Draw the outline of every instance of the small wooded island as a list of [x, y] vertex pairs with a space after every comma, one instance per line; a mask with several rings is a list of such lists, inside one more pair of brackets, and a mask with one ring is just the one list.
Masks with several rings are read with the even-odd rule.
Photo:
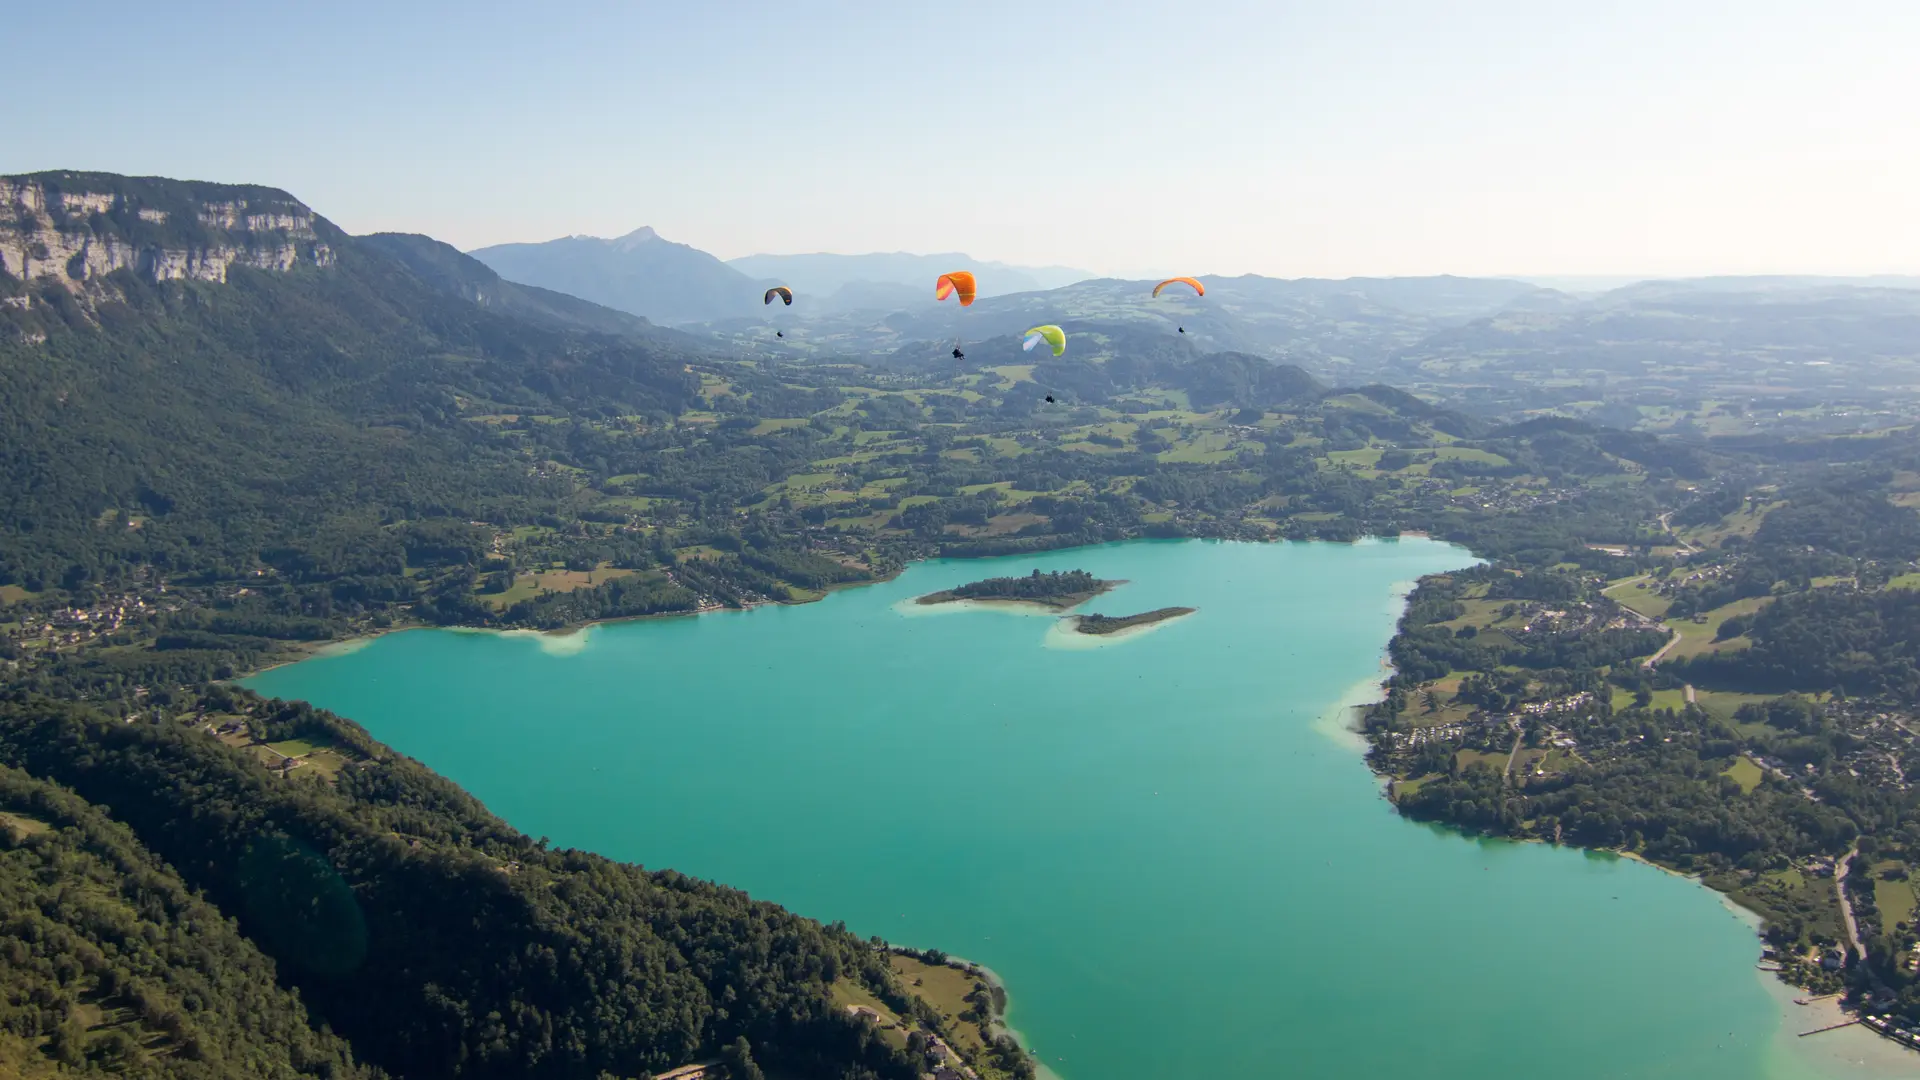
[[927, 605], [965, 600], [1027, 603], [1064, 611], [1126, 582], [1119, 580], [1100, 580], [1084, 570], [1060, 571], [1044, 573], [1036, 569], [1029, 576], [992, 578], [970, 583], [919, 597], [917, 603]]
[[1126, 616], [1113, 617], [1095, 613], [1076, 618], [1074, 630], [1081, 634], [1106, 635], [1133, 628], [1149, 625], [1195, 613], [1196, 608], [1173, 606]]

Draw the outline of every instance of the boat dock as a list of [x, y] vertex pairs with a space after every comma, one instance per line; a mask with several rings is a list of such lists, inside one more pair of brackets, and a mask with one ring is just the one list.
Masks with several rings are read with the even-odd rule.
[[1798, 1037], [1804, 1037], [1855, 1025], [1862, 1022], [1856, 1017], [1807, 1031], [1801, 1032]]

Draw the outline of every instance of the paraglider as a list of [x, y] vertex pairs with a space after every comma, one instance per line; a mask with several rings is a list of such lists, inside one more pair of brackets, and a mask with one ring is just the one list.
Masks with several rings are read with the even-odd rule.
[[1052, 354], [1057, 357], [1064, 353], [1066, 346], [1066, 336], [1058, 325], [1046, 324], [1031, 328], [1025, 332], [1025, 338], [1022, 348], [1026, 351], [1031, 351], [1043, 341], [1050, 346]]
[[1206, 292], [1204, 285], [1196, 279], [1191, 277], [1174, 277], [1162, 281], [1155, 285], [1152, 291], [1152, 297], [1157, 298], [1168, 286], [1176, 284], [1183, 284], [1191, 287], [1197, 296], [1204, 296]]
[[[766, 290], [763, 299], [763, 305], [770, 305], [777, 295], [783, 302], [783, 306], [791, 307], [793, 303], [793, 294], [790, 288], [783, 286], [776, 286]], [[784, 339], [784, 332], [776, 329], [776, 337]]]
[[938, 276], [936, 284], [936, 301], [944, 301], [951, 295], [957, 295], [961, 307], [970, 307], [976, 298], [977, 284], [974, 274], [966, 271], [955, 271]]
[[[971, 306], [977, 296], [977, 284], [974, 274], [966, 271], [954, 271], [939, 276], [936, 283], [936, 301], [944, 301], [950, 296], [957, 296], [961, 307]], [[956, 360], [965, 360], [965, 355], [959, 346], [957, 337], [951, 356]]]

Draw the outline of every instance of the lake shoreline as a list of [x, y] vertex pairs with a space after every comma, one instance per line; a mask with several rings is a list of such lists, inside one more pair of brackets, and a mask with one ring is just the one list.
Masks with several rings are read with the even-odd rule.
[[[988, 965], [953, 954], [944, 954], [947, 966], [957, 966], [961, 970], [976, 977], [988, 986], [991, 1005], [991, 1017], [988, 1030], [991, 1036], [1004, 1035], [1015, 1043], [1035, 1067], [1037, 1080], [1059, 1080], [1058, 1075], [1044, 1065], [1023, 1034], [1006, 1021], [1012, 1007], [1012, 997], [1003, 978]], [[926, 954], [914, 948], [887, 943], [887, 951], [927, 963]]]
[[[893, 588], [881, 591], [885, 603], [877, 605], [866, 601], [854, 603], [855, 598], [849, 595], [840, 605], [828, 605], [829, 609], [849, 608], [845, 613], [834, 613], [818, 626], [806, 617], [768, 615], [756, 620], [736, 621], [721, 620], [725, 625], [726, 641], [749, 638], [758, 642], [777, 632], [782, 635], [791, 632], [810, 642], [806, 656], [829, 646], [819, 640], [822, 631], [836, 627], [864, 627], [865, 631], [857, 637], [846, 638], [847, 642], [865, 642], [868, 647], [886, 651], [888, 644], [904, 627], [893, 627], [885, 613], [886, 606], [894, 606], [897, 611], [901, 601], [911, 605], [910, 583], [904, 588], [897, 582]], [[1025, 986], [1031, 977], [1036, 985], [1028, 987], [1028, 993], [1020, 996], [1017, 1015], [1012, 1013], [1013, 1005], [997, 1019], [1013, 1035], [1018, 1025], [1040, 1038], [1049, 1060], [1059, 1053], [1067, 1054], [1076, 1062], [1084, 1060], [1080, 1055], [1093, 1053], [1086, 1045], [1088, 1032], [1087, 1020], [1070, 1009], [1063, 1009], [1055, 1003], [1063, 997], [1073, 1000], [1071, 993], [1063, 994], [1063, 986], [1058, 984], [1062, 977], [1051, 970], [1036, 972], [1015, 966], [1008, 969]], [[1322, 702], [1335, 695], [1327, 695], [1327, 689], [1340, 690], [1338, 684], [1329, 688], [1328, 683], [1353, 683], [1346, 691], [1338, 694], [1340, 701], [1327, 711], [1331, 716], [1330, 722], [1324, 725], [1337, 738], [1359, 748], [1360, 741], [1353, 729], [1352, 707], [1380, 699], [1380, 681], [1392, 672], [1377, 654], [1375, 664], [1365, 664], [1365, 650], [1356, 657], [1352, 648], [1343, 646], [1337, 668], [1329, 667], [1327, 662], [1332, 651], [1314, 649], [1324, 638], [1308, 633], [1297, 653], [1288, 653], [1286, 643], [1279, 646], [1280, 664], [1300, 668], [1302, 672], [1345, 670], [1349, 674], [1344, 678], [1326, 679], [1323, 674], [1316, 684], [1309, 679], [1306, 685], [1319, 687]], [[1252, 645], [1258, 652], [1266, 638], [1232, 639], [1225, 638], [1215, 641], [1216, 637], [1224, 632], [1215, 627], [1213, 619], [1204, 627], [1190, 627], [1190, 631], [1201, 633], [1202, 637], [1195, 638], [1189, 633], [1161, 639], [1168, 643], [1166, 647], [1140, 651], [1136, 661], [1130, 655], [1128, 662], [1117, 665], [1114, 658], [1071, 661], [1076, 667], [1069, 670], [1089, 673], [1085, 676], [1093, 680], [1092, 685], [1102, 689], [1101, 699], [1114, 698], [1106, 704], [1124, 709], [1129, 701], [1124, 695], [1117, 697], [1112, 691], [1116, 680], [1111, 673], [1127, 673], [1121, 676], [1131, 679], [1135, 670], [1144, 670], [1149, 681], [1157, 680], [1161, 686], [1167, 686], [1166, 669], [1177, 673], [1186, 671], [1184, 657], [1189, 651], [1202, 650], [1207, 656], [1216, 656], [1227, 650]], [[1119, 557], [1104, 559], [1105, 565], [1084, 564], [1097, 572], [1102, 569], [1108, 570], [1102, 577], [1123, 577], [1149, 581], [1151, 588], [1142, 588], [1143, 596], [1151, 592], [1152, 600], [1137, 606], [1144, 608], [1160, 603], [1186, 601], [1206, 606], [1211, 600], [1218, 602], [1219, 581], [1239, 582], [1242, 567], [1264, 568], [1272, 565], [1256, 551], [1247, 551], [1229, 558], [1227, 564], [1235, 569], [1225, 574], [1208, 569], [1204, 580], [1210, 583], [1206, 589], [1182, 587], [1177, 582], [1188, 580], [1183, 576], [1178, 578], [1157, 572], [1128, 572], [1128, 568], [1142, 565], [1157, 567], [1188, 567], [1187, 557], [1200, 558], [1201, 550], [1214, 547], [1256, 549], [1272, 545], [1217, 545], [1193, 545], [1189, 555], [1175, 556], [1163, 552], [1142, 563]], [[678, 632], [671, 632], [661, 628], [651, 632], [639, 630], [595, 639], [589, 651], [595, 656], [619, 646], [615, 653], [593, 665], [571, 665], [585, 677], [586, 668], [608, 669], [610, 664], [623, 672], [628, 670], [621, 659], [630, 648], [637, 658], [648, 658], [648, 666], [632, 669], [650, 671], [659, 666], [664, 673], [679, 670], [673, 663], [666, 663], [659, 659], [663, 649], [673, 656], [682, 658], [681, 662], [695, 650], [712, 650], [719, 643], [707, 644], [707, 632], [694, 633], [684, 627]], [[918, 656], [929, 647], [938, 652], [951, 652], [944, 645], [965, 637], [970, 645], [975, 638], [991, 639], [995, 643], [993, 651], [981, 653], [984, 657], [1017, 658], [1019, 666], [1006, 669], [1026, 673], [1021, 683], [1009, 685], [1024, 687], [1035, 678], [1034, 671], [1053, 669], [1037, 666], [1019, 648], [1031, 639], [1028, 630], [998, 620], [957, 620], [954, 625], [929, 628], [910, 635], [920, 646], [902, 654], [908, 657]], [[741, 863], [736, 866], [704, 867], [720, 880], [741, 880], [742, 884], [754, 888], [755, 893], [781, 897], [783, 902], [794, 904], [795, 910], [821, 913], [829, 916], [846, 913], [841, 908], [819, 902], [819, 896], [830, 891], [813, 883], [819, 872], [791, 866], [778, 866], [769, 874], [770, 880], [745, 880], [754, 876], [741, 868], [751, 864]], [[1352, 597], [1372, 594], [1380, 602], [1357, 605], [1367, 609], [1356, 616], [1355, 625], [1388, 624], [1406, 605], [1406, 585], [1411, 583], [1414, 573], [1380, 575], [1375, 573], [1368, 593], [1355, 593], [1350, 589], [1341, 595]], [[456, 664], [479, 663], [486, 666], [487, 660], [473, 660], [474, 657], [496, 657], [499, 664], [512, 664], [515, 672], [521, 671], [520, 665], [540, 663], [538, 654], [523, 647], [490, 646], [481, 650], [479, 642], [470, 641], [464, 647], [451, 637], [441, 637], [430, 650], [433, 657], [444, 657]], [[1205, 786], [1170, 792], [1159, 783], [1164, 769], [1163, 759], [1143, 759], [1150, 772], [1143, 774], [1140, 810], [1151, 821], [1186, 808], [1172, 797], [1163, 801], [1152, 801], [1151, 795], [1167, 796], [1177, 794], [1189, 804], [1196, 795], [1211, 799], [1212, 788]], [[1343, 561], [1332, 549], [1334, 545], [1315, 544], [1285, 545], [1302, 549], [1321, 548], [1323, 553], [1315, 554], [1303, 549], [1297, 556], [1282, 559], [1275, 577], [1289, 582], [1288, 588], [1298, 588], [1291, 582], [1316, 579], [1316, 575], [1298, 573], [1299, 567], [1318, 567]], [[428, 656], [420, 650], [427, 649], [427, 641], [408, 641], [402, 648], [380, 651], [381, 667], [365, 669], [390, 680], [396, 675], [405, 675], [407, 669]], [[1714, 964], [1709, 974], [1725, 976], [1736, 966], [1747, 963], [1749, 938], [1738, 929], [1721, 922], [1721, 961]], [[1031, 726], [1024, 730], [1017, 723], [1010, 734], [1004, 731], [982, 731], [977, 734], [999, 744], [1023, 746], [1034, 741], [1037, 735], [1043, 743], [1050, 738], [1056, 747], [1062, 745], [1068, 729]], [[884, 710], [878, 710], [852, 724], [827, 724], [821, 729], [830, 732], [867, 738], [873, 731], [892, 731], [885, 723]], [[960, 933], [953, 933], [951, 927], [943, 925], [937, 928], [928, 927], [914, 934], [909, 940], [964, 942], [978, 937], [971, 922]], [[999, 965], [1007, 966], [1010, 957], [1021, 957], [1024, 953], [1006, 953], [1001, 944], [1002, 927], [996, 924], [978, 927], [988, 935], [984, 946]], [[943, 560], [920, 569], [920, 573], [941, 581], [963, 579], [967, 574], [968, 567]], [[944, 897], [952, 898], [952, 907], [964, 914], [967, 899], [971, 899], [970, 887], [955, 881], [936, 881], [937, 891]], [[1419, 566], [1417, 573], [1424, 573], [1426, 567], [1450, 557], [1466, 563], [1465, 553], [1456, 548], [1437, 555], [1429, 553], [1414, 557], [1413, 564], [1401, 563], [1410, 571]], [[888, 919], [911, 918], [918, 924], [923, 912], [914, 907], [915, 896], [905, 896], [898, 907], [888, 906], [879, 912]], [[1327, 777], [1334, 788], [1344, 790], [1347, 798], [1356, 798], [1363, 803], [1371, 803], [1363, 786], [1357, 788], [1355, 774], [1345, 773], [1346, 781], [1332, 783], [1334, 777]], [[970, 725], [962, 723], [951, 731], [942, 731], [942, 735], [953, 734], [960, 736], [960, 745], [971, 746], [980, 741]], [[349, 686], [357, 685], [355, 672], [361, 671], [360, 667], [348, 668], [342, 666], [337, 676], [326, 676], [320, 682], [346, 680]], [[930, 856], [928, 842], [922, 841], [907, 857], [909, 862], [933, 857], [937, 860], [929, 865], [936, 867], [942, 865], [935, 856]], [[1423, 838], [1409, 839], [1404, 835], [1387, 850], [1407, 847], [1411, 843], [1422, 850], [1433, 843]], [[1742, 1031], [1769, 1038], [1777, 1023], [1744, 1027]], [[652, 801], [659, 801], [678, 792], [680, 786], [671, 773], [666, 776], [670, 786]], [[783, 872], [794, 881], [781, 888], [793, 887], [797, 890], [791, 897], [774, 889]], [[1256, 740], [1265, 738], [1259, 720], [1245, 720], [1247, 731]], [[1165, 737], [1172, 741], [1178, 741], [1159, 727], [1146, 727], [1137, 732], [1159, 739]], [[505, 737], [520, 729], [520, 723], [509, 716], [497, 734]], [[615, 702], [609, 716], [618, 718], [626, 697], [617, 692], [608, 699]], [[672, 859], [686, 859], [685, 852], [675, 852], [669, 855], [656, 856], [653, 861], [667, 860], [662, 865], [681, 865]], [[1300, 611], [1313, 610], [1314, 604], [1290, 601], [1278, 606]], [[1368, 639], [1360, 648], [1380, 652], [1383, 635]], [[614, 784], [612, 779], [601, 780], [581, 772], [583, 787], [592, 784]], [[1694, 908], [1688, 910], [1684, 900], [1678, 905], [1683, 913], [1698, 921], [1698, 900], [1692, 901]], [[510, 782], [500, 790], [511, 791], [511, 780], [525, 774], [524, 769], [516, 770], [510, 769], [505, 774]], [[633, 770], [634, 775], [652, 776], [657, 770], [642, 763]], [[1316, 592], [1309, 587], [1302, 594], [1321, 598], [1335, 590], [1324, 586]], [[304, 688], [275, 683], [270, 685], [283, 686], [288, 696], [305, 696], [297, 691]], [[1323, 773], [1342, 774], [1345, 770], [1339, 766], [1328, 766], [1323, 760], [1321, 768]], [[1102, 792], [1099, 797], [1107, 802], [1118, 804], [1126, 801], [1125, 796], [1110, 796]], [[608, 850], [594, 845], [591, 831], [582, 842], [587, 850]], [[1389, 820], [1387, 816], [1376, 812], [1361, 815], [1382, 824]], [[1692, 892], [1668, 886], [1660, 895], [1667, 896]], [[1077, 1026], [1081, 1043], [1076, 1046], [1066, 1040]], [[868, 847], [863, 839], [848, 838], [839, 842], [844, 845], [850, 839], [853, 847]], [[646, 852], [644, 847], [639, 851], [621, 849], [628, 858], [641, 857]], [[1264, 617], [1249, 625], [1265, 627], [1278, 621]], [[1426, 865], [1426, 856], [1409, 849], [1408, 856], [1418, 856], [1418, 861], [1412, 865]], [[1265, 611], [1273, 605], [1243, 604], [1250, 611]], [[996, 975], [992, 980], [997, 993], [1005, 988], [1005, 981]], [[556, 668], [527, 669], [552, 672], [561, 678], [571, 678]], [[1060, 565], [1074, 565], [1070, 554], [1065, 559], [1055, 558], [1052, 563]], [[364, 698], [356, 697], [341, 700], [351, 709]], [[563, 753], [554, 764], [563, 771], [568, 767]], [[786, 670], [794, 667], [794, 662], [786, 662], [768, 670]], [[994, 560], [1001, 565], [1018, 564], [1019, 558]], [[1180, 970], [1184, 970], [1187, 958], [1185, 953], [1171, 958], [1181, 962]], [[1417, 833], [1422, 831], [1388, 828], [1387, 833]], [[1580, 860], [1568, 860], [1561, 856], [1551, 861], [1560, 864], [1571, 862], [1577, 865]], [[1198, 565], [1211, 568], [1215, 557], [1207, 557]], [[1309, 757], [1314, 756], [1311, 747], [1303, 747], [1297, 752]], [[561, 635], [578, 634], [579, 626], [560, 631]], [[1220, 608], [1220, 612], [1231, 613], [1241, 609], [1228, 605]], [[1353, 644], [1360, 644], [1360, 639], [1350, 632], [1346, 639]], [[932, 908], [946, 916], [951, 921], [954, 913], [940, 908]], [[692, 614], [697, 612], [659, 613], [652, 617], [667, 617], [673, 614]], [[860, 918], [872, 922], [873, 913], [861, 911]], [[1311, 720], [1320, 710], [1306, 711], [1303, 718]], [[1093, 730], [1102, 730], [1096, 719], [1088, 721]], [[1058, 684], [1044, 680], [1033, 685], [1048, 687]], [[482, 632], [499, 633], [495, 627], [477, 628]], [[547, 637], [553, 635], [522, 631], [529, 636]], [[1409, 558], [1405, 554], [1386, 556], [1391, 560]], [[589, 620], [582, 625], [590, 627], [601, 621], [617, 620]], [[1646, 875], [1639, 875], [1640, 886], [1647, 887]], [[1313, 741], [1318, 741], [1318, 736], [1310, 732], [1302, 732]], [[1712, 1031], [1712, 1020], [1698, 1031]], [[1260, 684], [1267, 681], [1257, 677], [1251, 679], [1251, 684]], [[627, 729], [616, 724], [610, 731], [623, 732]], [[1388, 549], [1390, 545], [1381, 545], [1376, 551], [1376, 555]], [[1290, 598], [1295, 594], [1289, 591], [1275, 594]], [[884, 843], [890, 839], [882, 829], [880, 839]], [[568, 824], [564, 819], [541, 824]], [[758, 844], [742, 847], [748, 851], [757, 850]], [[1232, 720], [1234, 715], [1231, 709], [1222, 714]], [[1437, 830], [1434, 839], [1444, 840], [1445, 836]], [[1634, 873], [1623, 867], [1613, 873]], [[1075, 728], [1072, 732], [1078, 736], [1088, 733]], [[1245, 589], [1232, 595], [1244, 599]], [[1283, 658], [1292, 654], [1298, 658], [1290, 662]], [[757, 731], [763, 728], [750, 724], [742, 724]], [[1719, 1030], [1723, 1032], [1736, 1025], [1730, 1023]], [[896, 932], [908, 924], [895, 923]], [[938, 607], [918, 609], [922, 611], [938, 611]], [[1024, 1048], [1030, 1044], [1023, 1037], [1020, 1042]], [[1101, 1052], [1109, 1052], [1110, 1046], [1100, 1046]], [[362, 657], [354, 663], [366, 663], [368, 658]], [[837, 643], [842, 639], [831, 635], [831, 641]], [[1147, 787], [1161, 787], [1161, 790], [1147, 791]], [[773, 653], [769, 657], [777, 660], [781, 654]], [[432, 730], [438, 736], [443, 725]], [[1218, 618], [1224, 622], [1229, 616], [1221, 614]], [[698, 743], [698, 739], [688, 739], [689, 744]], [[1527, 865], [1541, 859], [1536, 855]], [[1086, 1005], [1072, 1006], [1084, 1011]], [[918, 745], [918, 740], [909, 740], [909, 744]], [[1749, 975], [1740, 975], [1738, 979], [1754, 977]], [[1476, 873], [1476, 880], [1487, 880]], [[742, 715], [752, 714], [752, 710], [745, 710]], [[311, 687], [317, 692], [319, 688], [317, 683]], [[1258, 705], [1250, 705], [1255, 711], [1259, 711]], [[1733, 941], [1728, 941], [1724, 935], [1731, 935]], [[619, 831], [602, 828], [601, 832]], [[986, 625], [1000, 622], [1000, 627]], [[633, 800], [637, 805], [647, 800]], [[1308, 955], [1318, 955], [1309, 948]], [[1343, 549], [1353, 545], [1336, 545]], [[1103, 970], [1095, 973], [1111, 975]], [[1057, 1051], [1054, 1045], [1056, 1041], [1060, 1044]], [[490, 790], [483, 786], [475, 790]], [[1750, 985], [1747, 996], [1752, 997]], [[1274, 746], [1287, 745], [1282, 741]], [[838, 865], [830, 862], [819, 865]], [[423, 760], [437, 760], [430, 756]], [[603, 762], [595, 759], [596, 766]], [[786, 730], [781, 727], [782, 738]], [[1221, 556], [1231, 556], [1224, 551]], [[524, 802], [525, 792], [520, 792]], [[1296, 742], [1301, 735], [1294, 735]], [[1253, 576], [1248, 580], [1260, 580]], [[1478, 871], [1479, 866], [1469, 868]], [[1709, 1039], [1708, 1048], [1713, 1048]], [[1038, 997], [1031, 996], [1037, 991]]]
[[[1394, 806], [1393, 787], [1396, 777], [1375, 767], [1369, 753], [1371, 745], [1362, 727], [1362, 710], [1385, 701], [1395, 671], [1385, 649], [1380, 654], [1381, 673], [1353, 685], [1320, 715], [1314, 726], [1335, 742], [1358, 753], [1379, 785], [1381, 797]], [[1623, 858], [1687, 881], [1714, 896], [1749, 928], [1764, 953], [1764, 915], [1742, 904], [1730, 894], [1708, 884], [1702, 875], [1659, 864], [1634, 851], [1557, 843], [1545, 837], [1499, 837], [1507, 842], [1561, 846]], [[1913, 1051], [1861, 1027], [1847, 1030], [1847, 1040], [1861, 1056], [1852, 1060], [1869, 1069], [1860, 1076], [1907, 1075], [1904, 1071], [1880, 1072], [1874, 1062], [1891, 1053], [1911, 1069]], [[1795, 1037], [1798, 1033], [1787, 1030], [1796, 1020], [1788, 1009], [1802, 1007], [1789, 991], [1808, 989], [1779, 977], [1778, 973], [1756, 968], [1756, 972], [1773, 996], [1784, 1002], [1780, 1016], [1782, 1038]], [[1830, 1002], [1830, 1016], [1815, 1010], [1823, 1022], [1808, 1027], [1824, 1026], [1838, 1022], [1838, 1017], [1860, 1018], [1860, 1011], [1841, 1006], [1837, 997]], [[1888, 1052], [1860, 1049], [1868, 1043], [1890, 1047]], [[1400, 593], [1403, 610], [1412, 585]], [[1453, 829], [1461, 835], [1472, 835], [1463, 830]]]
[[[577, 620], [554, 628], [475, 626], [464, 624], [437, 624], [416, 621], [358, 631], [321, 641], [291, 642], [268, 661], [219, 682], [237, 683], [274, 669], [325, 656], [340, 655], [394, 633], [434, 629], [503, 634], [516, 632], [552, 636], [567, 636], [595, 626], [647, 620], [690, 617], [720, 612], [745, 611], [768, 606], [791, 607], [817, 603], [838, 592], [887, 583], [897, 579], [911, 566], [934, 559], [966, 561], [1008, 557], [1000, 555], [976, 556], [934, 556], [913, 559], [869, 580], [831, 583], [818, 590], [819, 595], [781, 600], [771, 599], [748, 602], [738, 607], [716, 604], [677, 610]], [[1393, 534], [1372, 534], [1349, 541], [1271, 539], [1222, 541], [1252, 544], [1323, 544], [1349, 546], [1370, 542], [1396, 542], [1402, 539], [1432, 539], [1426, 532], [1404, 531]], [[1118, 541], [1105, 540], [1029, 553], [1039, 555], [1097, 548], [1144, 538]], [[1036, 605], [1022, 600], [956, 600], [922, 605], [935, 608], [946, 603]], [[1130, 583], [1123, 578], [1104, 583], [1114, 588]], [[1401, 592], [1401, 602], [1404, 607], [1406, 592]], [[917, 604], [923, 598], [913, 598], [910, 602]]]

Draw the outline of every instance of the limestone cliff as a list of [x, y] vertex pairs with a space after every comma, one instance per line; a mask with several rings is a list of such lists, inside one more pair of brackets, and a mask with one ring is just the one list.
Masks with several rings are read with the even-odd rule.
[[124, 269], [150, 281], [189, 280], [224, 282], [233, 266], [285, 272], [302, 265], [331, 266], [339, 231], [287, 193], [270, 188], [66, 172], [0, 177], [0, 270], [23, 283], [58, 282], [81, 294], [92, 292], [110, 274]]

